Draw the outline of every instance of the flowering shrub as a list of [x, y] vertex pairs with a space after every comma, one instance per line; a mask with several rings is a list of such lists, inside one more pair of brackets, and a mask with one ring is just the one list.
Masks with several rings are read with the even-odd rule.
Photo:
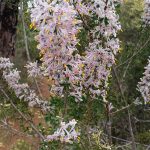
[[42, 75], [42, 72], [40, 67], [39, 69], [37, 62], [32, 62], [34, 63], [30, 62], [26, 65], [28, 76], [31, 77], [37, 77]]
[[[57, 94], [62, 95], [63, 90], [63, 86], [60, 85], [64, 83], [65, 82], [67, 82], [66, 78], [71, 76], [69, 75], [73, 73], [69, 68], [76, 66], [80, 63], [78, 63], [74, 62], [81, 57], [79, 55], [73, 56], [73, 53], [77, 50], [75, 46], [78, 42], [78, 40], [75, 35], [79, 32], [81, 21], [76, 19], [77, 13], [74, 8], [72, 4], [71, 6], [67, 1], [52, 1], [51, 3], [44, 1], [37, 1], [35, 2], [35, 6], [31, 11], [31, 18], [33, 23], [39, 31], [39, 35], [35, 37], [37, 38], [36, 39], [39, 43], [38, 47], [41, 51], [40, 52], [42, 56], [43, 66], [46, 67], [46, 72], [48, 73], [48, 77], [55, 81], [55, 84], [52, 85], [51, 90], [52, 91]], [[74, 83], [78, 78], [78, 74], [75, 78], [72, 74], [72, 82], [68, 82], [72, 84], [74, 80]], [[77, 75], [79, 72], [77, 66], [74, 70]], [[38, 10], [39, 14], [37, 16], [37, 12]]]
[[13, 89], [16, 95], [20, 100], [24, 100], [24, 101], [28, 102], [29, 106], [33, 107], [33, 106], [37, 105], [41, 107], [44, 110], [48, 110], [50, 109], [48, 105], [48, 102], [44, 101], [39, 99], [35, 92], [36, 91], [34, 91], [30, 89], [28, 84], [24, 83], [19, 83], [20, 77], [19, 72], [18, 70], [13, 68], [14, 64], [10, 62], [9, 58], [4, 58], [0, 57], [0, 69], [4, 70], [3, 71], [3, 77], [6, 81], [8, 84], [9, 88]]
[[114, 1], [109, 1], [111, 0], [105, 1], [98, 1], [94, 0], [96, 1], [92, 1], [91, 9], [92, 11], [91, 15], [94, 17], [96, 14], [97, 20], [95, 20], [96, 24], [94, 28], [90, 32], [92, 35], [92, 41], [90, 41], [89, 46], [87, 49], [85, 58], [84, 59], [84, 66], [85, 66], [83, 71], [85, 75], [83, 78], [83, 82], [85, 89], [89, 89], [89, 90], [93, 97], [101, 95], [105, 99], [106, 94], [106, 90], [105, 88], [107, 85], [107, 81], [110, 74], [110, 69], [115, 62], [115, 56], [119, 49], [119, 41], [116, 37], [117, 31], [121, 29], [121, 28], [120, 24], [118, 20], [119, 18], [117, 14], [116, 14]]
[[[38, 48], [40, 51], [42, 65], [38, 67], [37, 62], [27, 64], [28, 74], [31, 77], [43, 76], [48, 78], [51, 82], [50, 92], [64, 99], [65, 103], [69, 96], [75, 97], [75, 101], [82, 101], [85, 97], [89, 97], [89, 101], [101, 97], [106, 100], [107, 83], [111, 72], [111, 68], [115, 61], [115, 56], [119, 50], [119, 39], [116, 37], [118, 32], [121, 28], [118, 15], [116, 13], [115, 6], [117, 5], [117, 1], [113, 0], [93, 0], [90, 2], [83, 3], [82, 0], [55, 0], [51, 1], [41, 0], [37, 0], [33, 2], [33, 8], [31, 8], [31, 13], [32, 27], [36, 28], [38, 34], [35, 38], [38, 42]], [[0, 58], [0, 69], [3, 69], [3, 78], [7, 81], [10, 88], [14, 90], [16, 95], [19, 99], [23, 99], [28, 102], [31, 107], [37, 104], [45, 110], [50, 109], [47, 102], [40, 100], [33, 90], [30, 90], [28, 84], [20, 84], [19, 82], [20, 78], [18, 69], [13, 69], [13, 65], [8, 58]], [[61, 127], [52, 135], [47, 136], [47, 140], [49, 141], [53, 140], [72, 143], [73, 140], [76, 140], [79, 133], [75, 131], [76, 122], [74, 119], [68, 123], [61, 122]], [[78, 36], [83, 29], [87, 30], [88, 44], [83, 53], [78, 50], [77, 45], [79, 45], [80, 40]], [[91, 27], [90, 22], [94, 22]]]
[[[145, 72], [143, 74], [144, 76], [140, 79], [142, 80], [138, 83], [137, 87], [138, 85], [138, 90], [141, 94], [143, 98], [145, 103], [149, 102], [150, 100], [150, 87], [149, 83], [150, 69], [150, 60], [148, 60], [148, 64], [145, 68]], [[144, 0], [144, 13], [143, 20], [146, 25], [149, 25], [150, 23], [150, 1], [148, 0]]]
[[75, 131], [75, 126], [77, 122], [73, 119], [72, 121], [68, 121], [70, 122], [66, 124], [65, 122], [61, 122], [61, 126], [56, 132], [55, 131], [53, 135], [48, 135], [47, 138], [48, 141], [59, 140], [62, 142], [67, 142], [72, 143], [71, 139], [72, 140], [76, 140], [79, 134], [79, 133]]
[[[76, 97], [76, 101], [81, 100], [83, 95], [90, 94], [94, 98], [100, 95], [105, 98], [105, 94], [107, 82], [108, 78], [110, 74], [110, 70], [111, 66], [115, 63], [115, 56], [119, 49], [119, 41], [116, 37], [117, 31], [121, 29], [115, 9], [115, 1], [93, 1], [87, 4], [82, 3], [82, 1], [61, 1], [57, 0], [52, 2], [40, 1], [36, 1], [34, 4], [34, 8], [31, 9], [31, 18], [34, 25], [39, 31], [39, 33], [36, 37], [36, 40], [39, 42], [38, 47], [42, 56], [43, 65], [46, 69], [49, 78], [55, 82], [51, 87], [51, 92], [60, 95], [58, 96], [63, 96], [64, 90], [64, 84], [69, 84], [69, 94]], [[88, 47], [85, 48], [85, 54], [80, 56], [78, 50], [76, 47], [79, 41], [77, 38], [77, 35], [84, 26], [88, 27], [84, 20], [83, 14], [92, 19], [96, 16], [94, 29], [88, 31], [91, 39]], [[39, 12], [37, 16], [37, 12]]]

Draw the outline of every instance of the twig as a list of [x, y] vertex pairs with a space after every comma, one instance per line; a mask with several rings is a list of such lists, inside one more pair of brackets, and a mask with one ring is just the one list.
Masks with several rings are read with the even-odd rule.
[[23, 136], [32, 137], [31, 135], [27, 134], [26, 134], [23, 132], [19, 131], [11, 126], [10, 126], [6, 120], [4, 121], [1, 120], [0, 122], [2, 123], [1, 126], [1, 127], [9, 129], [13, 132], [17, 134], [22, 136], [23, 134]]
[[150, 145], [149, 145], [146, 150], [150, 150]]
[[30, 121], [28, 119], [16, 106], [6, 93], [3, 89], [0, 89], [0, 90], [4, 95], [10, 103], [14, 109], [18, 112], [21, 117], [30, 124], [32, 128], [39, 136], [42, 140], [43, 141], [45, 141], [45, 137], [40, 133], [34, 124]]
[[119, 65], [114, 68], [116, 69], [127, 63], [128, 63], [128, 61], [132, 60], [137, 54], [141, 52], [142, 49], [143, 51], [143, 49], [147, 44], [150, 40], [150, 37], [149, 37], [143, 46], [137, 51], [135, 52], [137, 53], [133, 53], [133, 55], [129, 58], [125, 60], [127, 61], [125, 61]]
[[127, 71], [134, 57], [147, 45], [147, 42], [148, 44], [150, 40], [150, 36], [147, 41], [145, 43], [139, 50], [134, 52], [132, 57], [130, 57], [129, 62], [124, 72], [123, 77], [124, 78], [125, 78]]
[[142, 120], [135, 117], [136, 121], [139, 122], [146, 123], [150, 123], [150, 120]]
[[28, 61], [31, 61], [31, 59], [28, 47], [27, 34], [26, 35], [25, 23], [23, 11], [23, 0], [22, 0], [20, 5], [21, 7], [20, 6], [21, 10], [20, 8], [21, 12], [21, 14], [23, 29], [24, 36], [25, 48], [26, 52]]
[[[131, 143], [131, 141], [124, 139], [118, 137], [112, 136], [112, 138], [117, 140], [120, 141], [124, 142], [127, 143], [125, 142]], [[146, 147], [150, 145], [148, 145], [139, 143], [140, 142], [135, 142], [136, 145], [142, 145]], [[104, 135], [108, 137], [108, 135], [106, 134], [102, 134]]]
[[128, 108], [132, 106], [133, 104], [132, 102], [131, 104], [124, 107], [120, 109], [110, 113], [111, 115], [115, 115], [115, 114]]
[[[127, 113], [128, 117], [129, 129], [132, 141], [132, 150], [136, 150], [135, 138], [134, 137], [132, 126], [131, 120], [131, 116], [130, 112], [129, 107], [127, 107]], [[125, 98], [124, 94], [122, 90], [122, 87], [121, 87], [119, 79], [115, 69], [114, 68], [113, 66], [112, 69], [117, 80], [118, 86], [121, 93], [122, 98], [124, 101], [126, 106], [128, 106], [127, 102]]]

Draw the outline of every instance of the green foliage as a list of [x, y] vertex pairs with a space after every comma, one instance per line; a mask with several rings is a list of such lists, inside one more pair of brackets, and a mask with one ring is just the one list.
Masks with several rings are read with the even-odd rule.
[[150, 131], [145, 131], [147, 132], [138, 133], [136, 136], [137, 141], [144, 144], [149, 144], [150, 142]]
[[140, 28], [141, 27], [143, 11], [144, 5], [144, 1], [142, 0], [124, 0], [124, 3], [121, 5], [119, 6], [121, 6], [120, 11], [120, 19], [122, 26], [123, 30], [127, 29], [131, 31], [132, 30], [136, 28]]

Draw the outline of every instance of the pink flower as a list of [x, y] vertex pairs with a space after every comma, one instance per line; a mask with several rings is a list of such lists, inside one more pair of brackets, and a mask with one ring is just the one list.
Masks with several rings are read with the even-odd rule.
[[3, 77], [6, 81], [8, 84], [9, 88], [10, 88], [15, 91], [16, 96], [20, 99], [28, 102], [30, 107], [31, 106], [38, 105], [40, 107], [44, 110], [48, 110], [50, 109], [47, 102], [39, 99], [35, 92], [36, 91], [31, 90], [28, 85], [29, 84], [19, 83], [20, 78], [20, 74], [18, 73], [20, 73], [17, 69], [13, 69], [14, 64], [10, 62], [9, 58], [4, 58], [0, 57], [0, 69], [3, 70]]
[[53, 133], [55, 134], [49, 135], [47, 137], [47, 141], [60, 140], [62, 142], [64, 142], [72, 144], [74, 142], [71, 140], [76, 140], [79, 135], [79, 134], [77, 131], [76, 133], [75, 126], [77, 122], [76, 123], [75, 119], [72, 120], [68, 122], [70, 123], [61, 122], [60, 127], [61, 128], [56, 129], [58, 130]]
[[[45, 68], [48, 76], [54, 80], [54, 81], [51, 87], [51, 92], [55, 94], [60, 96], [64, 95], [64, 91], [62, 83], [67, 83], [70, 85], [69, 89], [69, 93], [76, 98], [76, 101], [82, 100], [82, 96], [89, 91], [92, 98], [97, 98], [95, 97], [102, 95], [105, 100], [106, 95], [104, 91], [106, 91], [107, 87], [107, 83], [110, 72], [112, 66], [115, 62], [115, 56], [119, 49], [119, 41], [116, 37], [117, 31], [121, 29], [120, 21], [118, 21], [119, 17], [116, 13], [114, 1], [108, 0], [109, 1], [99, 0], [92, 0], [92, 2], [87, 3], [83, 3], [82, 0], [71, 0], [68, 2], [64, 0], [56, 0], [49, 3], [45, 1], [39, 0], [34, 3], [35, 8], [31, 9], [31, 20], [35, 23], [39, 33], [36, 38], [39, 43], [38, 47], [40, 50], [43, 57], [42, 59], [44, 68]], [[74, 52], [78, 52], [76, 46], [79, 41], [76, 36], [84, 26], [82, 15], [87, 15], [85, 16], [92, 17], [97, 16], [97, 19], [95, 19], [98, 25], [93, 29], [89, 31], [92, 37], [93, 41], [87, 47], [85, 52], [85, 56], [80, 56], [79, 54], [73, 55]], [[104, 37], [105, 41], [101, 41], [101, 37]], [[103, 21], [98, 21], [101, 19]], [[39, 12], [37, 16], [37, 12]]]
[[140, 82], [139, 82], [137, 86], [138, 86], [138, 90], [141, 94], [143, 98], [145, 103], [149, 102], [150, 100], [150, 60], [148, 60], [148, 64], [145, 68], [144, 76], [142, 77]]

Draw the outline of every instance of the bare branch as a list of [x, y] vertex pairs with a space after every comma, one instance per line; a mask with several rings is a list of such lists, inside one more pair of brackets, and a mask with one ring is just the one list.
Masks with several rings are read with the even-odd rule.
[[28, 119], [16, 106], [6, 93], [3, 89], [0, 89], [0, 90], [4, 95], [8, 101], [9, 101], [12, 106], [19, 114], [23, 119], [29, 123], [32, 128], [38, 135], [41, 139], [43, 141], [45, 141], [45, 137], [42, 135], [43, 134], [39, 132], [39, 131], [33, 123], [29, 120]]

